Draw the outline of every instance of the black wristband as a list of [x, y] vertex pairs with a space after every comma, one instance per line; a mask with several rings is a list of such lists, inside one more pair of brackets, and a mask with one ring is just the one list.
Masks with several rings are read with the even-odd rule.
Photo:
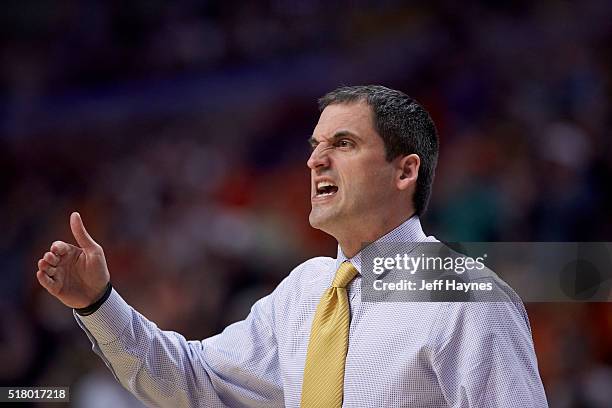
[[112, 291], [112, 286], [109, 280], [104, 293], [102, 297], [92, 304], [84, 308], [74, 308], [75, 312], [81, 316], [87, 316], [97, 311], [108, 298]]

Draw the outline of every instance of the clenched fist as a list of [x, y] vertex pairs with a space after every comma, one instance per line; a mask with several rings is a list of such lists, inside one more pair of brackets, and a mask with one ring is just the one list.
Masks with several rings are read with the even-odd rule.
[[110, 276], [102, 247], [91, 238], [84, 226], [79, 213], [73, 212], [70, 217], [70, 224], [71, 230], [79, 246], [75, 246], [61, 241], [54, 241], [50, 248], [38, 262], [38, 270], [36, 274], [38, 281], [50, 294], [54, 296], [67, 306], [75, 309], [87, 307], [101, 298], [110, 280]]

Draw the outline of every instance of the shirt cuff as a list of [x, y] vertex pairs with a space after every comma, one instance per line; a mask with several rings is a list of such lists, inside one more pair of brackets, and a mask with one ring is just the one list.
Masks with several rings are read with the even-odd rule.
[[73, 311], [74, 316], [86, 327], [100, 345], [108, 344], [118, 339], [126, 328], [130, 323], [133, 310], [113, 288], [111, 293], [104, 303], [100, 306], [98, 310], [91, 314], [86, 316], [82, 316]]
[[106, 286], [103, 295], [99, 299], [88, 306], [83, 308], [74, 308], [75, 312], [81, 316], [86, 316], [91, 314], [98, 310], [103, 303], [107, 300], [113, 288], [111, 282], [109, 281]]

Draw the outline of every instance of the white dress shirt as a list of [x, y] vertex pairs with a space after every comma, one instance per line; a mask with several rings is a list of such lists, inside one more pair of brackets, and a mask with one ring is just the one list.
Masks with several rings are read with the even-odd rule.
[[[228, 326], [222, 333], [203, 340], [188, 341], [178, 333], [162, 330], [127, 304], [115, 290], [101, 307], [89, 316], [76, 316], [77, 321], [92, 342], [94, 351], [101, 357], [122, 385], [148, 405], [167, 407], [299, 407], [304, 367], [312, 320], [322, 293], [330, 286], [337, 268], [346, 258], [338, 247], [338, 258], [319, 257], [311, 259], [296, 267], [270, 294], [255, 303], [246, 319]], [[527, 314], [521, 302], [361, 302], [361, 278], [359, 274], [348, 287], [351, 315], [349, 345], [345, 370], [343, 407], [359, 408], [374, 407], [547, 407], [546, 397], [539, 375]], [[436, 241], [423, 233], [418, 217], [412, 217], [376, 242], [413, 242]], [[349, 259], [361, 271], [360, 256]]]

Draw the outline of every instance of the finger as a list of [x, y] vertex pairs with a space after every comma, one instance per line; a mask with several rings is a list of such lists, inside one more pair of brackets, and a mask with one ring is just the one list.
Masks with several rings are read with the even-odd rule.
[[60, 259], [58, 256], [51, 252], [46, 252], [43, 257], [44, 262], [45, 261], [52, 266], [56, 267], [59, 263]]
[[49, 277], [50, 277], [55, 279], [56, 277], [57, 272], [57, 268], [50, 266], [44, 271]]
[[51, 266], [42, 259], [39, 259], [37, 263], [37, 266], [39, 270], [44, 271], [49, 267]]
[[48, 292], [53, 293], [56, 291], [56, 283], [53, 279], [43, 272], [44, 271], [39, 270], [36, 274], [37, 279], [39, 282]]
[[42, 271], [51, 277], [55, 276], [57, 272], [57, 268], [54, 267], [47, 263], [45, 260], [41, 259], [38, 263], [38, 269]]
[[70, 248], [70, 245], [62, 241], [55, 241], [51, 246], [50, 251], [56, 255], [60, 256], [65, 255], [67, 254]]
[[51, 268], [55, 269], [53, 266], [48, 263], [43, 259], [40, 259], [37, 264], [39, 270], [46, 272]]
[[70, 226], [73, 234], [79, 246], [85, 250], [90, 250], [97, 249], [98, 245], [92, 238], [88, 233], [85, 228], [79, 213], [77, 212], [72, 212], [70, 219]]

